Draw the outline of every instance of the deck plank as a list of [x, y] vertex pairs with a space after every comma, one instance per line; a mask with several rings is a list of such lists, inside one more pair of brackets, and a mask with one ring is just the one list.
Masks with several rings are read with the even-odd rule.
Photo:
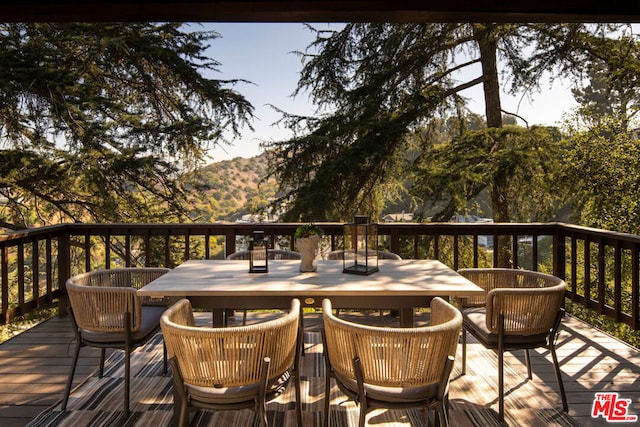
[[[0, 426], [25, 426], [37, 415], [62, 398], [71, 364], [75, 344], [71, 321], [67, 318], [54, 317], [14, 337], [0, 346]], [[83, 348], [74, 379], [73, 387], [77, 386], [98, 368], [100, 353], [99, 349]]]
[[[69, 319], [55, 317], [17, 336], [0, 346], [0, 425], [23, 426], [45, 409], [61, 399], [70, 366], [74, 342]], [[591, 419], [590, 412], [596, 392], [619, 392], [621, 398], [631, 399], [630, 412], [640, 416], [640, 351], [568, 315], [564, 320], [557, 348], [569, 404], [569, 414], [577, 425], [591, 426], [610, 425], [605, 419]], [[532, 351], [533, 384], [524, 384], [518, 379], [525, 376], [524, 356], [521, 352], [509, 353], [505, 358], [508, 368], [506, 372], [506, 407], [511, 419], [517, 419], [520, 425], [525, 425], [533, 410], [544, 410], [544, 405], [555, 402], [560, 408], [560, 401], [550, 355], [544, 350]], [[451, 395], [455, 409], [451, 411], [451, 426], [475, 426], [468, 414], [473, 414], [474, 408], [490, 407], [497, 410], [497, 397], [495, 393], [497, 356], [491, 352], [483, 351], [479, 344], [470, 343], [468, 350], [468, 363], [476, 365], [475, 370], [484, 374], [460, 376], [458, 357], [452, 378]], [[98, 367], [99, 350], [83, 348], [74, 383], [75, 387]], [[304, 326], [312, 331], [320, 328], [319, 313], [309, 313]]]

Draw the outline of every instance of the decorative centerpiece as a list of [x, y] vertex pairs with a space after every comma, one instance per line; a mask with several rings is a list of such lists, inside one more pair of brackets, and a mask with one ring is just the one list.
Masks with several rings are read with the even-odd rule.
[[322, 229], [313, 223], [298, 226], [294, 235], [295, 239], [295, 245], [301, 256], [301, 261], [299, 269], [300, 272], [313, 272], [317, 270], [317, 263], [316, 259], [320, 249], [320, 242], [321, 238], [324, 233]]
[[363, 275], [368, 275], [379, 271], [378, 265], [377, 244], [377, 224], [369, 222], [367, 217], [363, 215], [355, 215], [353, 223], [344, 224], [344, 245], [343, 268], [343, 273]]

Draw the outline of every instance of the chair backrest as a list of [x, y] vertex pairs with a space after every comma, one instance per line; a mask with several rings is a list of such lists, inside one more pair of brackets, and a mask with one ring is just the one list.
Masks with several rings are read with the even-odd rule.
[[528, 288], [497, 288], [492, 290], [487, 294], [486, 309], [486, 325], [491, 332], [497, 334], [499, 330], [500, 315], [504, 316], [504, 335], [531, 335], [546, 334], [554, 327], [565, 298], [566, 285], [564, 281], [557, 285], [548, 287]]
[[441, 382], [448, 356], [455, 356], [458, 339], [461, 330], [462, 318], [459, 310], [440, 298], [433, 298], [431, 305], [431, 325], [415, 328], [394, 328], [367, 326], [339, 319], [333, 315], [330, 299], [323, 300], [323, 310], [324, 330], [329, 360], [337, 375], [355, 380], [353, 361], [356, 356], [360, 359], [366, 384], [397, 387], [426, 385]]
[[268, 378], [275, 379], [291, 368], [295, 359], [298, 343], [298, 329], [300, 310], [300, 300], [293, 299], [288, 313], [277, 319], [247, 326], [221, 328], [195, 327], [191, 303], [185, 299], [181, 299], [167, 310], [162, 317], [160, 322], [169, 357], [176, 358], [184, 383], [206, 387], [231, 387], [258, 383], [260, 379], [260, 369], [263, 359], [268, 356], [271, 360]]
[[168, 272], [168, 268], [142, 268], [132, 267], [124, 268], [97, 270], [73, 276], [67, 280], [66, 287], [76, 324], [81, 329], [93, 332], [118, 333], [125, 333], [124, 313], [130, 313], [130, 332], [136, 332], [140, 328], [142, 316], [142, 308], [141, 299], [137, 295], [137, 289]]
[[[285, 250], [275, 249], [269, 249], [267, 254], [269, 260], [297, 260], [301, 259], [301, 254], [298, 252]], [[227, 256], [226, 260], [249, 260], [250, 251], [239, 251], [231, 254]]]
[[[348, 251], [340, 250], [336, 250], [328, 253], [325, 259], [332, 260], [342, 260], [346, 255], [347, 259], [353, 258], [353, 251]], [[377, 251], [378, 259], [384, 259], [401, 260], [402, 258], [398, 255], [394, 253], [386, 251]]]
[[107, 287], [131, 287], [139, 289], [154, 280], [169, 272], [170, 268], [142, 267], [128, 267], [124, 268], [102, 269], [80, 274], [68, 279], [77, 285]]
[[481, 307], [485, 306], [487, 294], [493, 289], [498, 288], [537, 288], [555, 286], [565, 282], [561, 279], [549, 274], [529, 270], [502, 268], [468, 268], [459, 270], [457, 272], [484, 290], [484, 294], [476, 297], [472, 297], [458, 298], [463, 307]]

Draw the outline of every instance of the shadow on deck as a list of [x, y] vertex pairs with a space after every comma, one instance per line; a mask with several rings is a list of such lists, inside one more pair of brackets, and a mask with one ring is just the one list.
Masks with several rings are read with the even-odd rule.
[[[602, 417], [594, 419], [590, 416], [596, 392], [617, 392], [620, 398], [630, 399], [629, 414], [640, 415], [640, 352], [572, 317], [566, 317], [563, 322], [557, 348], [570, 409], [568, 414], [562, 413], [550, 355], [544, 350], [532, 351], [533, 381], [527, 381], [523, 352], [508, 353], [505, 357], [505, 408], [506, 424], [514, 426], [558, 425], [563, 426], [601, 426], [612, 425]], [[61, 318], [53, 318], [16, 337], [0, 346], [0, 425], [24, 426], [61, 399], [70, 363], [73, 345], [70, 320]], [[450, 422], [452, 426], [497, 426], [497, 356], [471, 340], [468, 350], [468, 371], [466, 376], [460, 376], [460, 347], [452, 377]], [[169, 377], [161, 377], [160, 370], [148, 369], [150, 365], [161, 363], [161, 340], [157, 340], [148, 355], [135, 352], [131, 362], [146, 365], [144, 372], [132, 380], [132, 409], [139, 425], [169, 425], [172, 408]], [[82, 352], [75, 383], [85, 382], [71, 397], [68, 413], [59, 425], [89, 425], [98, 410], [111, 411], [114, 423], [118, 421], [122, 392], [121, 388], [107, 394], [95, 409], [82, 404], [98, 390], [104, 391], [105, 383], [92, 376], [98, 364], [99, 352], [84, 348]], [[306, 313], [305, 318], [305, 354], [302, 368], [305, 426], [321, 426], [324, 394], [323, 365], [319, 335], [320, 313]], [[394, 426], [423, 426], [421, 411], [374, 411], [368, 417], [369, 425]], [[332, 426], [357, 425], [356, 407], [335, 389], [332, 393]], [[288, 392], [269, 404], [272, 426], [287, 426], [295, 424], [292, 405], [287, 404], [293, 393]], [[231, 425], [222, 415], [201, 414], [199, 425]], [[232, 424], [238, 426], [251, 424], [253, 415], [249, 410], [241, 417], [233, 417]], [[379, 323], [379, 318], [372, 314], [346, 313], [368, 322]], [[111, 371], [112, 378], [122, 377], [121, 363]], [[151, 383], [136, 389], [136, 382], [143, 383], [147, 377]], [[50, 418], [44, 417], [43, 425], [50, 425]], [[252, 313], [256, 319], [269, 315]], [[396, 321], [386, 316], [387, 324]], [[201, 314], [200, 318], [204, 323], [208, 318]], [[112, 356], [120, 360], [118, 352]]]

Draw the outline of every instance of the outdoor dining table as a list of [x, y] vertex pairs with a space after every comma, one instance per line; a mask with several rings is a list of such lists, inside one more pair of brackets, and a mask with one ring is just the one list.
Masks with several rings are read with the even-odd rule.
[[195, 307], [213, 310], [213, 326], [223, 326], [225, 309], [285, 309], [291, 306], [291, 298], [299, 298], [303, 307], [321, 307], [323, 298], [330, 298], [335, 309], [398, 309], [400, 316], [400, 324], [404, 327], [412, 327], [414, 308], [428, 307], [432, 298], [453, 296], [462, 297], [483, 294], [482, 289], [447, 266], [436, 260], [379, 260], [379, 271], [367, 276], [343, 273], [343, 262], [336, 260], [319, 260], [316, 272], [299, 272], [300, 260], [269, 260], [267, 273], [249, 273], [249, 262], [233, 260], [188, 260], [140, 289], [138, 295], [150, 297], [187, 297]]

